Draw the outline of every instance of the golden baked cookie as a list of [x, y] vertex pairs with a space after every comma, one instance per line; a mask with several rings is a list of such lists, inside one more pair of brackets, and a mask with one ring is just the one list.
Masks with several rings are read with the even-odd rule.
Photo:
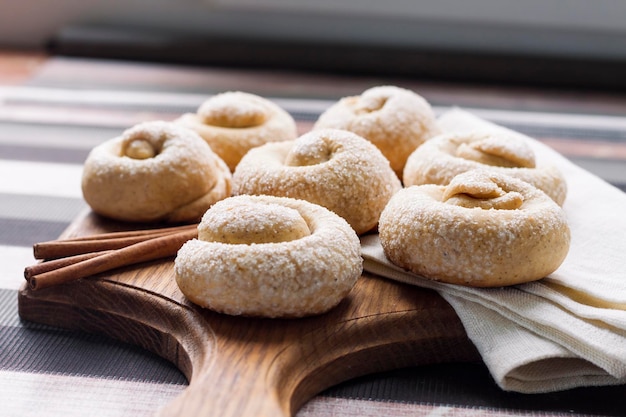
[[117, 220], [139, 222], [187, 222], [198, 221], [209, 207], [215, 202], [231, 195], [232, 185], [232, 176], [226, 165], [196, 133], [191, 130], [169, 122], [155, 121], [142, 123], [127, 130], [120, 136], [110, 140], [92, 149], [85, 162], [82, 177], [82, 191], [85, 200], [95, 213]]
[[188, 299], [200, 306], [231, 315], [270, 317], [300, 317], [324, 313], [338, 304], [351, 290], [363, 271], [359, 239], [346, 221], [323, 207], [301, 200], [269, 196], [251, 196], [243, 195], [222, 200], [209, 209], [198, 226], [198, 238], [187, 242], [179, 251], [175, 260], [175, 273], [178, 286]]
[[195, 130], [211, 147], [214, 152], [224, 160], [232, 172], [242, 157], [246, 154], [248, 150], [269, 142], [275, 142], [295, 139], [297, 135], [296, 125], [292, 116], [283, 109], [268, 99], [253, 94], [236, 91], [231, 91], [215, 95], [206, 100], [198, 109], [196, 113], [188, 113], [181, 116], [175, 122]]
[[394, 86], [379, 86], [368, 89], [358, 96], [344, 97], [321, 114], [314, 126], [315, 129], [332, 128], [349, 130], [367, 139], [380, 149], [383, 154], [390, 162], [392, 168], [400, 179], [406, 161], [409, 155], [426, 140], [441, 132], [436, 122], [436, 117], [430, 105], [424, 98], [410, 90]]
[[242, 194], [282, 196], [306, 200], [325, 207], [345, 218], [358, 234], [362, 234], [375, 228], [380, 214], [391, 196], [401, 188], [401, 183], [389, 165], [388, 161], [375, 146], [363, 138], [349, 131], [334, 129], [319, 129], [307, 133], [292, 141], [267, 144], [251, 150], [241, 161], [233, 174], [233, 193], [237, 195]]
[[546, 192], [559, 206], [564, 203], [567, 192], [566, 179], [556, 167], [547, 165], [537, 166], [534, 152], [526, 141], [521, 137], [501, 133], [483, 132], [477, 131], [461, 133], [444, 133], [433, 138], [415, 150], [409, 157], [404, 168], [403, 177], [404, 186], [431, 184], [446, 185], [458, 174], [475, 169], [490, 169], [525, 181]]
[[524, 181], [494, 171], [474, 170], [456, 176], [447, 186], [429, 184], [404, 188], [393, 197], [381, 215], [379, 227], [379, 237], [385, 254], [392, 263], [426, 278], [447, 283], [479, 287], [491, 287], [512, 285], [540, 279], [555, 271], [564, 260], [569, 250], [570, 232], [564, 211], [544, 193]]

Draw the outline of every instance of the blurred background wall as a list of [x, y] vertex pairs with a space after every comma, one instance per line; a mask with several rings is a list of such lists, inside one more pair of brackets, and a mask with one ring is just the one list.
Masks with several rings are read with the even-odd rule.
[[[316, 70], [382, 72], [456, 78], [460, 77], [480, 79], [481, 72], [492, 79], [497, 74], [506, 81], [504, 72], [509, 71], [508, 80], [516, 80], [572, 78], [569, 82], [592, 82], [603, 74], [609, 78], [623, 70], [626, 62], [626, 2], [618, 0], [444, 0], [432, 1], [388, 0], [16, 0], [0, 0], [0, 47], [21, 48], [44, 48], [58, 54], [139, 59], [204, 64], [298, 67]], [[610, 80], [615, 86], [623, 82]]]

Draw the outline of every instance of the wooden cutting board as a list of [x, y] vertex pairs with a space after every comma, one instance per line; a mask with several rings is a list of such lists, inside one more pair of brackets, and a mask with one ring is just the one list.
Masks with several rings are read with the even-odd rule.
[[[159, 412], [164, 416], [212, 416], [229, 417], [266, 416], [270, 417], [294, 415], [305, 402], [326, 388], [356, 376], [404, 367], [452, 361], [478, 361], [479, 357], [452, 308], [435, 292], [394, 282], [365, 273], [348, 297], [338, 307], [323, 315], [301, 319], [256, 319], [223, 315], [199, 307], [189, 302], [179, 290], [174, 279], [173, 258], [124, 268], [59, 286], [32, 291], [26, 285], [19, 291], [19, 315], [26, 320], [104, 335], [145, 348], [174, 363], [188, 377], [189, 385], [181, 395]], [[69, 237], [121, 230], [122, 226], [88, 213], [76, 220], [61, 237]]]

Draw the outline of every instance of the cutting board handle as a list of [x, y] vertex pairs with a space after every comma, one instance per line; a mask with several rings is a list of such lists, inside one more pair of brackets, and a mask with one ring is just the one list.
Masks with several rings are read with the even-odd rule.
[[310, 319], [281, 320], [278, 327], [275, 320], [240, 319], [223, 316], [214, 329], [214, 348], [207, 351], [203, 369], [195, 369], [185, 392], [159, 412], [159, 417], [207, 416], [232, 417], [285, 417], [294, 415], [305, 402], [324, 389], [353, 377], [395, 368], [446, 361], [464, 361], [475, 359], [475, 351], [465, 343], [465, 334], [460, 326], [452, 333], [450, 324], [455, 318], [450, 309], [418, 309], [362, 316], [335, 322], [331, 318], [320, 326], [313, 326]]

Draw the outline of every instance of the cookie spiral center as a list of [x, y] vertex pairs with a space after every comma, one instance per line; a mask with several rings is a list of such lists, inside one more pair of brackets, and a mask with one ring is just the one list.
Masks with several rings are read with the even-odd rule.
[[132, 140], [127, 143], [124, 151], [124, 155], [128, 157], [133, 159], [137, 159], [141, 160], [155, 157], [158, 152], [154, 147], [150, 141], [141, 138], [137, 138]]
[[385, 105], [389, 98], [389, 97], [385, 95], [375, 94], [365, 94], [361, 96], [361, 97], [356, 106], [355, 111], [358, 115], [359, 114], [369, 113], [381, 110]]
[[214, 97], [206, 102], [199, 108], [198, 113], [203, 119], [206, 124], [220, 127], [235, 128], [247, 128], [262, 125], [268, 118], [267, 110], [264, 105], [248, 98], [243, 98], [237, 95], [223, 94]]
[[310, 166], [323, 163], [328, 161], [331, 159], [334, 150], [330, 140], [326, 136], [304, 135], [298, 141], [294, 142], [294, 145], [286, 156], [284, 164], [287, 166]]
[[442, 198], [445, 203], [468, 208], [495, 209], [504, 210], [512, 210], [520, 208], [524, 201], [522, 194], [516, 191], [505, 190], [501, 186], [491, 179], [487, 173], [479, 172], [469, 171], [454, 178], [446, 188]]
[[467, 143], [462, 143], [458, 148], [456, 154], [458, 157], [479, 162], [491, 166], [510, 167], [531, 168], [535, 168], [535, 157], [532, 150], [524, 140], [509, 136], [485, 136], [484, 138]]
[[254, 244], [287, 242], [309, 236], [311, 232], [306, 222], [297, 210], [276, 204], [242, 204], [235, 207], [214, 207], [206, 213], [198, 229], [198, 236], [199, 240], [236, 244]]

